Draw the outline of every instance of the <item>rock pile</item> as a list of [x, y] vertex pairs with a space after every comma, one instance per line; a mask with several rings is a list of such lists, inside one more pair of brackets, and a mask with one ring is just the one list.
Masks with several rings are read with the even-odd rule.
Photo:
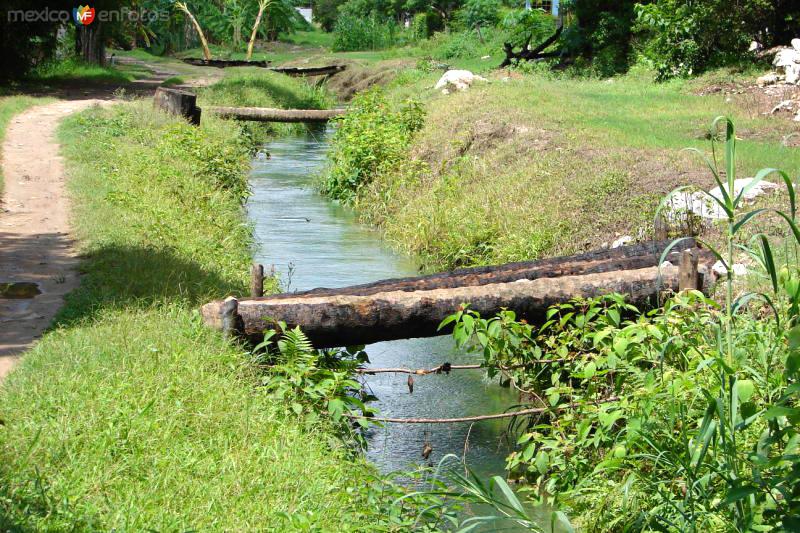
[[788, 84], [796, 85], [800, 84], [800, 39], [793, 39], [790, 47], [786, 47], [770, 50], [770, 53], [774, 53], [773, 66], [776, 67], [776, 71], [765, 75], [757, 79], [757, 84], [762, 87], [770, 85], [774, 85], [782, 82]]

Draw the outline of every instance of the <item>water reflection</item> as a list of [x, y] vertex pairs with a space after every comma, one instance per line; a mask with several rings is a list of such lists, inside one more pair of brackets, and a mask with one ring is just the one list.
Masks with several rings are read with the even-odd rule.
[[[319, 130], [305, 135], [278, 139], [265, 147], [271, 158], [254, 158], [251, 179], [252, 195], [247, 206], [260, 246], [255, 259], [266, 266], [274, 265], [292, 291], [320, 287], [337, 287], [417, 274], [416, 266], [412, 261], [389, 250], [376, 232], [356, 223], [352, 213], [318, 195], [314, 181], [326, 163], [327, 131]], [[434, 449], [429, 460], [435, 463], [446, 454], [466, 455], [470, 467], [483, 474], [502, 473], [507, 447], [502, 435], [506, 425], [502, 420], [472, 424], [413, 426], [392, 424], [369, 432], [369, 457], [384, 472], [399, 470], [424, 461], [421, 455], [424, 442], [429, 441]], [[500, 412], [516, 401], [511, 392], [487, 381], [481, 371], [460, 371], [445, 375], [416, 376], [414, 394], [409, 393], [406, 375], [383, 374], [368, 377], [368, 384], [379, 400], [376, 405], [384, 415], [398, 417], [454, 417]], [[382, 367], [429, 368], [447, 361], [457, 365], [476, 361], [475, 357], [455, 351], [450, 337], [415, 339], [377, 343], [367, 347], [372, 365]]]

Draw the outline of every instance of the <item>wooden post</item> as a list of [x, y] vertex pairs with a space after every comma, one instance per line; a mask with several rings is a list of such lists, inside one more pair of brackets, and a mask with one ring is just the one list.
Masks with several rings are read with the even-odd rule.
[[223, 334], [229, 337], [235, 337], [238, 333], [238, 300], [234, 297], [226, 297], [220, 308], [221, 322], [221, 327]]
[[264, 269], [263, 265], [254, 263], [251, 268], [251, 275], [250, 296], [253, 298], [263, 297], [264, 293]]
[[157, 87], [154, 97], [154, 106], [172, 114], [181, 116], [187, 119], [192, 125], [199, 125], [201, 112], [200, 108], [196, 106], [196, 95], [186, 91], [163, 87]]
[[692, 250], [685, 250], [681, 252], [679, 275], [679, 291], [696, 290], [700, 288], [698, 268], [698, 258], [696, 254], [692, 253]]

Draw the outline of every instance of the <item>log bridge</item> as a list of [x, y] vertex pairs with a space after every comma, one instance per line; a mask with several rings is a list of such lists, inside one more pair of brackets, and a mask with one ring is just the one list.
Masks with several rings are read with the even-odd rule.
[[315, 109], [285, 109], [250, 107], [206, 107], [206, 110], [216, 114], [222, 118], [240, 120], [264, 122], [316, 122], [314, 123], [326, 122], [331, 119], [344, 114], [346, 110], [342, 109], [317, 110]]
[[347, 65], [334, 65], [303, 67], [270, 67], [271, 61], [265, 60], [234, 60], [214, 59], [208, 60], [200, 58], [184, 58], [183, 62], [193, 66], [221, 68], [238, 67], [260, 67], [274, 72], [283, 74], [294, 77], [329, 76], [344, 71]]
[[317, 348], [340, 347], [407, 338], [437, 336], [448, 332], [437, 330], [441, 321], [465, 304], [485, 317], [493, 316], [503, 309], [513, 310], [519, 318], [534, 323], [544, 322], [547, 308], [577, 297], [588, 298], [616, 292], [627, 296], [628, 301], [642, 309], [658, 305], [660, 293], [691, 289], [706, 289], [712, 282], [711, 266], [715, 260], [711, 252], [699, 248], [692, 238], [678, 243], [671, 251], [664, 264], [659, 266], [659, 260], [669, 241], [651, 242], [571, 256], [494, 266], [463, 269], [433, 275], [385, 280], [372, 283], [335, 289], [321, 288], [303, 292], [261, 296], [257, 275], [263, 275], [263, 268], [254, 268], [253, 298], [241, 299], [231, 297], [203, 305], [201, 312], [205, 324], [229, 334], [257, 341], [280, 320], [290, 327], [300, 326]]

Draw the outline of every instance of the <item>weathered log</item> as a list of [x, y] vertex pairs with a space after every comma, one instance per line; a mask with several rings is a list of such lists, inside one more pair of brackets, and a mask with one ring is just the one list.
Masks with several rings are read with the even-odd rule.
[[561, 55], [561, 51], [544, 52], [545, 49], [557, 41], [563, 32], [563, 24], [557, 28], [556, 32], [538, 46], [532, 49], [529, 48], [530, 42], [532, 35], [528, 37], [519, 52], [514, 52], [512, 44], [508, 43], [504, 43], [504, 50], [506, 57], [499, 66], [500, 69], [511, 65], [515, 62], [518, 63], [523, 60], [529, 61], [536, 60], [559, 57]]
[[685, 250], [681, 252], [680, 260], [679, 285], [679, 291], [697, 290], [701, 288], [700, 274], [698, 270], [698, 265], [699, 259], [698, 255], [691, 250]]
[[331, 66], [311, 67], [269, 67], [269, 70], [294, 77], [306, 76], [310, 77], [315, 76], [325, 76], [335, 74], [343, 71], [346, 69], [346, 65], [329, 65]]
[[248, 107], [207, 107], [206, 110], [216, 114], [223, 118], [227, 118], [241, 120], [265, 122], [325, 122], [333, 118], [344, 114], [346, 110], [340, 109], [321, 110], [307, 109], [283, 109]]
[[[509, 263], [505, 265], [464, 268], [431, 275], [392, 279], [335, 289], [321, 288], [295, 293], [272, 295], [269, 299], [294, 298], [306, 296], [369, 295], [381, 292], [426, 290], [511, 282], [524, 279], [552, 278], [562, 276], [628, 270], [658, 265], [662, 252], [672, 241], [665, 240], [637, 244], [611, 249], [602, 249], [571, 256], [566, 256], [530, 261]], [[696, 248], [694, 238], [678, 242], [667, 259], [678, 266], [680, 251]]]
[[[660, 291], [678, 291], [679, 268], [667, 264], [660, 269], [656, 266], [623, 271], [605, 272], [554, 278], [522, 279], [512, 282], [429, 290], [380, 292], [368, 295], [303, 295], [292, 297], [247, 299], [238, 301], [239, 333], [256, 340], [279, 320], [291, 326], [300, 325], [316, 346], [320, 348], [361, 344], [405, 338], [426, 337], [443, 334], [437, 330], [440, 322], [465, 303], [483, 316], [492, 316], [504, 308], [514, 311], [518, 317], [534, 323], [543, 321], [548, 307], [578, 297], [593, 297], [613, 293], [625, 294], [629, 302], [643, 309], [657, 305]], [[204, 306], [201, 312], [208, 325], [218, 324], [223, 302], [213, 302]]]
[[196, 95], [186, 91], [170, 88], [162, 87], [158, 87], [155, 92], [154, 97], [154, 106], [172, 114], [184, 117], [191, 123], [198, 126], [200, 122], [201, 110], [196, 104]]
[[269, 61], [228, 60], [214, 59], [207, 60], [198, 58], [184, 58], [182, 62], [195, 66], [205, 66], [219, 68], [251, 66], [255, 67], [268, 68], [271, 62]]

